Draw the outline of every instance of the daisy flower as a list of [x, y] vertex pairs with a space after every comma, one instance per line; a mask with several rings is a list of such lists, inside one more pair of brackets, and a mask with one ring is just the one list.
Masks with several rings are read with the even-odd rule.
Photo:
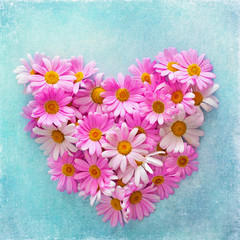
[[75, 174], [76, 175], [77, 171], [75, 167], [74, 159], [80, 158], [82, 154], [80, 151], [75, 154], [73, 155], [75, 156], [69, 156], [67, 150], [63, 155], [62, 157], [58, 157], [57, 161], [56, 161], [51, 157], [47, 158], [48, 162], [47, 164], [51, 169], [48, 174], [52, 175], [50, 179], [54, 181], [58, 180], [57, 190], [63, 192], [66, 190], [68, 194], [71, 194], [72, 192], [76, 193], [78, 190], [77, 186], [77, 182], [74, 178]]
[[179, 106], [182, 106], [186, 113], [187, 113], [190, 115], [194, 114], [196, 112], [196, 108], [194, 105], [194, 94], [191, 90], [187, 84], [182, 84], [177, 82], [174, 84], [170, 83], [165, 85], [164, 89], [166, 90], [166, 94], [170, 94], [171, 98], [171, 100], [175, 105], [178, 109]]
[[95, 81], [88, 79], [85, 82], [85, 87], [82, 89], [80, 89], [74, 98], [74, 103], [79, 105], [79, 109], [82, 114], [84, 114], [90, 112], [97, 112], [102, 114], [106, 112], [106, 107], [103, 103], [103, 99], [104, 99], [101, 95], [101, 93], [105, 91], [102, 86], [103, 78], [104, 73], [100, 73], [96, 75], [94, 79]]
[[29, 84], [29, 77], [32, 75], [38, 74], [38, 72], [34, 71], [32, 66], [34, 65], [32, 64], [38, 64], [39, 66], [43, 66], [43, 63], [42, 58], [45, 57], [45, 53], [42, 53], [36, 52], [33, 57], [29, 54], [28, 55], [27, 53], [28, 61], [24, 59], [21, 58], [20, 60], [23, 65], [17, 67], [13, 72], [17, 74], [16, 78], [19, 85], [20, 84], [24, 84], [24, 87], [27, 83], [28, 84], [24, 92], [28, 94], [32, 92], [32, 90]]
[[179, 111], [174, 107], [174, 103], [173, 103], [168, 95], [165, 95], [164, 89], [162, 89], [152, 93], [147, 92], [147, 94], [145, 94], [145, 99], [144, 101], [140, 103], [141, 112], [142, 116], [146, 116], [146, 120], [149, 121], [150, 124], [154, 124], [156, 121], [160, 125], [164, 124], [163, 123], [172, 121], [172, 115]]
[[213, 67], [210, 63], [209, 59], [204, 59], [206, 54], [202, 54], [202, 55], [198, 57], [198, 54], [196, 50], [190, 49], [189, 48], [189, 52], [183, 50], [181, 54], [174, 55], [174, 59], [180, 64], [173, 64], [174, 69], [175, 68], [179, 70], [175, 72], [179, 82], [184, 83], [195, 85], [196, 84], [199, 89], [202, 90], [208, 87], [208, 85], [213, 85], [213, 83], [212, 79], [216, 77], [216, 75], [211, 72], [213, 68]]
[[200, 127], [203, 123], [204, 119], [203, 120], [203, 115], [199, 113], [186, 117], [185, 110], [181, 109], [175, 118], [173, 122], [167, 124], [161, 129], [160, 130], [160, 135], [162, 139], [160, 143], [160, 147], [163, 149], [167, 149], [168, 152], [174, 151], [175, 152], [183, 152], [184, 150], [184, 145], [183, 138], [190, 144], [195, 147], [199, 147], [199, 136], [203, 136], [204, 132], [196, 128]]
[[77, 138], [73, 137], [73, 136], [75, 132], [75, 124], [71, 124], [67, 125], [67, 123], [64, 123], [58, 128], [52, 125], [51, 127], [44, 127], [44, 126], [41, 128], [37, 127], [33, 128], [33, 132], [41, 137], [36, 138], [35, 141], [40, 144], [43, 144], [40, 146], [40, 150], [44, 150], [44, 155], [46, 156], [50, 154], [52, 154], [55, 161], [57, 161], [59, 155], [62, 156], [65, 151], [68, 151], [70, 156], [72, 156], [71, 152], [76, 152], [79, 150], [75, 147], [74, 143], [78, 142], [77, 141]]
[[101, 199], [100, 204], [96, 205], [97, 215], [104, 215], [103, 218], [103, 222], [110, 220], [110, 223], [112, 227], [116, 227], [119, 222], [123, 227], [124, 225], [124, 219], [127, 223], [127, 215], [128, 211], [125, 206], [122, 202], [125, 196], [125, 190], [118, 186], [117, 186], [115, 191], [112, 195], [111, 197], [103, 195]]
[[154, 76], [156, 73], [155, 69], [153, 67], [156, 63], [156, 61], [151, 62], [151, 59], [149, 58], [143, 58], [143, 62], [137, 59], [136, 60], [138, 66], [134, 65], [131, 65], [128, 70], [133, 74], [133, 79], [143, 83], [146, 82], [150, 84], [154, 77]]
[[60, 60], [59, 56], [57, 56], [50, 60], [46, 58], [43, 58], [43, 66], [42, 66], [38, 64], [33, 64], [33, 70], [39, 74], [31, 75], [29, 78], [30, 83], [30, 87], [33, 89], [33, 93], [34, 95], [39, 92], [46, 86], [50, 86], [58, 89], [59, 88], [68, 92], [72, 92], [73, 88], [73, 81], [77, 79], [75, 76], [69, 74], [69, 71], [71, 67], [71, 63], [67, 60]]
[[52, 126], [50, 125], [54, 124], [58, 127], [60, 127], [62, 123], [67, 121], [68, 120], [74, 115], [74, 110], [67, 106], [72, 100], [71, 96], [60, 89], [56, 89], [51, 87], [49, 88], [47, 87], [37, 94], [35, 97], [36, 108], [33, 110], [32, 115], [33, 118], [38, 118], [38, 124], [41, 125]]
[[167, 172], [167, 168], [164, 163], [164, 168], [156, 167], [154, 173], [150, 175], [150, 180], [154, 185], [157, 188], [156, 191], [157, 194], [160, 198], [162, 201], [164, 198], [168, 199], [170, 194], [171, 195], [174, 194], [174, 189], [172, 188], [176, 188], [180, 187], [175, 183], [180, 181], [181, 180], [178, 174], [174, 173], [175, 174]]
[[129, 212], [129, 220], [131, 219], [136, 220], [137, 218], [140, 222], [144, 217], [149, 216], [149, 214], [154, 212], [155, 208], [156, 208], [154, 204], [160, 201], [160, 197], [155, 194], [156, 188], [151, 185], [146, 187], [146, 185], [141, 184], [137, 186], [133, 183], [129, 183], [127, 187], [127, 196], [123, 199], [123, 203], [125, 203], [127, 208], [129, 207], [130, 211]]
[[113, 78], [107, 78], [103, 83], [103, 88], [106, 90], [100, 95], [104, 98], [103, 103], [107, 105], [107, 111], [110, 112], [114, 111], [114, 116], [115, 118], [119, 116], [121, 116], [121, 118], [124, 118], [126, 113], [132, 114], [134, 109], [136, 110], [140, 108], [139, 107], [138, 103], [144, 99], [141, 95], [143, 93], [144, 89], [135, 81], [128, 75], [124, 78], [123, 74], [119, 72], [118, 77], [118, 82]]
[[218, 108], [219, 101], [218, 100], [214, 95], [212, 95], [219, 87], [219, 85], [215, 83], [213, 85], [208, 88], [201, 91], [201, 90], [195, 86], [193, 88], [193, 92], [195, 96], [194, 98], [195, 106], [200, 107], [207, 111], [207, 112], [211, 111], [213, 107], [216, 108]]
[[120, 167], [121, 171], [125, 172], [128, 162], [133, 168], [137, 168], [136, 160], [141, 162], [145, 160], [143, 155], [147, 155], [148, 151], [143, 143], [146, 139], [146, 136], [143, 134], [137, 134], [138, 130], [137, 128], [131, 129], [130, 134], [126, 123], [122, 123], [121, 128], [118, 127], [114, 128], [115, 132], [111, 131], [106, 135], [106, 139], [109, 143], [103, 143], [102, 146], [105, 150], [102, 154], [102, 156], [111, 159], [109, 162], [109, 166], [115, 170]]
[[70, 71], [71, 69], [72, 74], [77, 78], [74, 82], [73, 89], [73, 93], [75, 94], [78, 92], [79, 88], [79, 87], [83, 87], [85, 86], [83, 80], [90, 77], [95, 74], [98, 70], [98, 68], [95, 68], [96, 64], [95, 61], [92, 61], [88, 63], [84, 66], [83, 61], [83, 56], [80, 55], [76, 57], [75, 56], [71, 57], [71, 61], [70, 59], [72, 65]]
[[38, 119], [36, 118], [34, 118], [31, 116], [34, 109], [35, 109], [36, 105], [35, 101], [30, 101], [27, 106], [28, 107], [23, 107], [23, 113], [22, 111], [21, 116], [25, 118], [25, 119], [29, 119], [30, 120], [24, 129], [24, 131], [30, 131], [31, 133], [31, 138], [34, 138], [38, 136], [31, 130], [35, 127], [39, 125], [37, 125]]
[[148, 148], [151, 152], [153, 150], [154, 146], [160, 139], [160, 137], [158, 133], [160, 131], [155, 127], [157, 127], [157, 123], [151, 124], [143, 117], [141, 117], [139, 111], [134, 111], [132, 115], [127, 114], [126, 117], [126, 123], [130, 130], [131, 130], [136, 127], [138, 128], [138, 134], [142, 133], [146, 135], [146, 141], [145, 141], [148, 146]]
[[113, 170], [111, 170], [108, 166], [108, 160], [105, 158], [99, 157], [95, 154], [91, 156], [89, 155], [88, 151], [85, 151], [84, 154], [85, 160], [79, 159], [75, 159], [75, 164], [76, 162], [75, 168], [80, 171], [78, 172], [80, 173], [76, 174], [74, 178], [79, 181], [82, 181], [79, 185], [80, 189], [86, 193], [84, 194], [89, 194], [94, 195], [98, 192], [98, 187], [103, 188], [111, 182], [115, 185], [113, 181], [111, 180], [117, 179], [117, 176], [115, 176]]
[[155, 69], [156, 67], [156, 72], [160, 73], [162, 77], [163, 76], [168, 76], [168, 80], [169, 78], [170, 82], [175, 83], [177, 78], [176, 77], [175, 72], [179, 70], [174, 67], [173, 68], [173, 64], [179, 64], [174, 60], [174, 56], [177, 54], [177, 49], [172, 47], [167, 48], [169, 49], [164, 49], [164, 52], [159, 52], [157, 56], [155, 56], [155, 57], [159, 63], [155, 64], [154, 67]]
[[169, 153], [169, 158], [166, 160], [165, 165], [167, 167], [166, 171], [172, 174], [172, 173], [177, 174], [183, 179], [185, 179], [185, 176], [187, 175], [189, 176], [193, 174], [191, 173], [198, 170], [198, 169], [196, 165], [200, 162], [194, 161], [198, 156], [195, 149], [191, 146], [184, 143], [184, 151], [181, 153]]
[[76, 136], [78, 139], [76, 146], [80, 148], [83, 151], [89, 150], [90, 155], [93, 155], [95, 152], [99, 157], [101, 155], [102, 151], [102, 144], [106, 142], [104, 138], [105, 135], [108, 130], [113, 127], [114, 123], [114, 120], [109, 118], [108, 114], [92, 113], [91, 111], [86, 118], [84, 115], [83, 119], [78, 121], [78, 125], [76, 128]]

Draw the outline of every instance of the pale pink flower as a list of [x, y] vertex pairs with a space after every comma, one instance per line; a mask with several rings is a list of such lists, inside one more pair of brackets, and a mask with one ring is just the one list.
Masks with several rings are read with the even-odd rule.
[[189, 51], [182, 51], [180, 55], [178, 54], [174, 56], [175, 61], [179, 64], [173, 64], [172, 66], [177, 69], [179, 70], [175, 72], [179, 82], [187, 84], [195, 85], [196, 84], [199, 89], [202, 90], [208, 87], [208, 85], [213, 85], [213, 83], [212, 79], [216, 77], [216, 75], [212, 73], [213, 67], [210, 63], [209, 59], [203, 59], [205, 58], [205, 54], [200, 55], [199, 57], [197, 51], [192, 49], [189, 49]]
[[180, 179], [179, 174], [174, 173], [170, 173], [166, 170], [168, 170], [164, 163], [164, 167], [156, 167], [154, 171], [154, 173], [149, 176], [150, 178], [151, 183], [153, 183], [156, 188], [157, 186], [156, 192], [157, 194], [160, 198], [162, 201], [164, 198], [168, 199], [170, 194], [171, 195], [174, 194], [174, 189], [172, 188], [176, 188], [180, 187], [176, 184], [176, 182], [180, 182], [181, 178]]
[[80, 55], [76, 57], [74, 55], [70, 60], [72, 65], [70, 70], [73, 75], [77, 78], [74, 82], [73, 88], [73, 92], [75, 95], [78, 91], [80, 86], [81, 87], [85, 87], [84, 80], [90, 77], [95, 74], [98, 70], [98, 68], [95, 68], [96, 64], [95, 61], [92, 61], [88, 63], [84, 66], [83, 61], [83, 56]]
[[103, 83], [103, 88], [106, 90], [100, 95], [104, 98], [103, 103], [107, 105], [107, 111], [110, 112], [114, 111], [114, 116], [115, 118], [119, 116], [121, 116], [121, 118], [124, 118], [126, 113], [132, 114], [134, 109], [137, 110], [139, 109], [139, 105], [138, 103], [142, 101], [144, 98], [141, 94], [144, 92], [144, 88], [140, 85], [128, 75], [124, 78], [123, 74], [119, 72], [118, 77], [118, 82], [113, 78], [107, 78]]
[[128, 209], [126, 209], [126, 207], [122, 202], [125, 196], [125, 189], [124, 189], [119, 186], [117, 186], [111, 197], [103, 195], [100, 201], [100, 204], [96, 205], [97, 215], [104, 215], [103, 218], [103, 222], [110, 220], [111, 227], [115, 227], [119, 222], [123, 227], [124, 225], [124, 221], [127, 222]]
[[76, 136], [78, 139], [76, 146], [82, 150], [83, 151], [89, 150], [90, 155], [92, 155], [95, 153], [99, 156], [101, 155], [102, 151], [102, 144], [106, 143], [105, 139], [105, 135], [108, 130], [113, 127], [114, 123], [114, 120], [109, 118], [108, 114], [103, 114], [90, 112], [87, 117], [85, 116], [84, 115], [83, 119], [78, 121], [78, 125], [76, 128]]
[[194, 161], [198, 156], [195, 149], [191, 146], [184, 143], [184, 151], [181, 153], [173, 153], [175, 152], [169, 153], [169, 157], [167, 159], [165, 163], [166, 168], [167, 167], [166, 171], [172, 174], [177, 174], [183, 179], [185, 179], [185, 176], [188, 175], [188, 176], [192, 175], [192, 172], [198, 170], [197, 166], [195, 166], [199, 163], [196, 161]]
[[67, 60], [66, 59], [62, 60], [61, 61], [58, 55], [51, 60], [47, 59], [48, 58], [43, 58], [43, 66], [42, 66], [38, 64], [33, 64], [33, 70], [39, 74], [31, 75], [29, 78], [30, 83], [30, 87], [33, 89], [33, 93], [34, 95], [42, 90], [44, 87], [49, 86], [59, 89], [60, 88], [68, 92], [72, 92], [73, 90], [73, 81], [77, 79], [75, 76], [69, 74], [69, 71], [71, 67], [71, 63]]
[[126, 123], [122, 123], [121, 128], [117, 127], [113, 129], [115, 130], [110, 132], [105, 136], [108, 143], [103, 143], [102, 146], [105, 150], [101, 155], [110, 159], [109, 163], [109, 167], [113, 168], [115, 170], [120, 167], [121, 171], [125, 172], [128, 162], [133, 168], [137, 167], [136, 161], [144, 161], [144, 155], [148, 155], [148, 151], [146, 145], [142, 143], [146, 140], [146, 136], [143, 134], [137, 134], [138, 130], [137, 128], [131, 129], [130, 134]]
[[75, 167], [74, 159], [76, 159], [81, 158], [82, 154], [80, 151], [75, 154], [73, 155], [75, 156], [69, 156], [67, 150], [63, 155], [62, 157], [58, 157], [57, 161], [56, 161], [51, 157], [47, 158], [48, 162], [47, 164], [51, 169], [48, 173], [52, 175], [50, 179], [54, 181], [58, 180], [57, 190], [62, 192], [66, 190], [68, 194], [71, 194], [72, 192], [76, 193], [78, 190], [77, 186], [77, 182], [74, 178], [74, 177], [78, 171]]
[[46, 87], [40, 92], [36, 95], [35, 96], [35, 102], [36, 106], [32, 113], [32, 117], [34, 118], [38, 118], [38, 123], [39, 125], [52, 126], [52, 124], [54, 124], [58, 127], [60, 127], [62, 123], [68, 121], [73, 115], [74, 117], [74, 110], [67, 106], [72, 100], [71, 96], [60, 89], [56, 89], [51, 87]]

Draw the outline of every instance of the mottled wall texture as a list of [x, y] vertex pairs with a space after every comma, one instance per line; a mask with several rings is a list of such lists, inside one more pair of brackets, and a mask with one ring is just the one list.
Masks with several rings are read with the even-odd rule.
[[[151, 1], [92, 1], [38, 2], [0, 1], [0, 152], [0, 239], [137, 239], [190, 240], [207, 239], [235, 240], [240, 239], [239, 200], [239, 82], [239, 26], [240, 8], [239, 1], [173, 1], [167, 0]], [[204, 126], [205, 135], [201, 140], [201, 146], [198, 151], [199, 155], [199, 171], [180, 183], [180, 187], [172, 197], [157, 204], [156, 212], [141, 222], [132, 221], [123, 228], [119, 226], [113, 229], [109, 223], [102, 223], [102, 216], [97, 216], [95, 209], [89, 206], [89, 201], [66, 193], [61, 193], [56, 190], [57, 183], [50, 180], [45, 158], [37, 145], [23, 129], [27, 121], [20, 116], [21, 108], [26, 105], [31, 97], [22, 95], [23, 86], [17, 85], [13, 69], [19, 65], [19, 58], [26, 57], [27, 52], [33, 54], [36, 50], [45, 52], [50, 56], [58, 55], [65, 58], [82, 53], [86, 60], [96, 60], [98, 67], [108, 76], [116, 77], [118, 72], [128, 73], [128, 66], [134, 63], [136, 58], [153, 57], [160, 51], [170, 46], [175, 46], [180, 51], [190, 48], [194, 48], [207, 55], [214, 67], [214, 72], [217, 76], [215, 81], [221, 85], [216, 95], [220, 102], [219, 108], [206, 115]]]

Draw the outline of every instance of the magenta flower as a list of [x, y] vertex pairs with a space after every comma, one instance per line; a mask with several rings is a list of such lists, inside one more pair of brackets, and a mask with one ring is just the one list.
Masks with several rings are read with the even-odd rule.
[[96, 64], [95, 61], [92, 61], [88, 63], [84, 66], [83, 61], [83, 56], [79, 55], [78, 57], [73, 56], [70, 61], [72, 65], [70, 71], [71, 69], [71, 73], [78, 79], [74, 80], [73, 91], [74, 94], [78, 93], [79, 87], [85, 87], [84, 80], [90, 77], [95, 74], [98, 70], [98, 68], [95, 68]]
[[123, 203], [125, 203], [127, 209], [129, 206], [129, 220], [133, 219], [134, 220], [138, 219], [140, 221], [144, 219], [142, 218], [149, 216], [151, 212], [152, 214], [156, 208], [154, 204], [160, 201], [160, 197], [155, 194], [156, 189], [153, 185], [148, 186], [140, 184], [141, 185], [137, 186], [133, 183], [129, 183], [126, 187], [127, 187], [127, 196], [124, 198]]
[[185, 176], [188, 175], [188, 176], [192, 175], [192, 172], [198, 170], [197, 166], [198, 162], [193, 160], [198, 157], [198, 155], [195, 150], [191, 145], [187, 145], [185, 142], [184, 144], [184, 151], [181, 153], [173, 153], [175, 152], [169, 153], [169, 156], [165, 162], [165, 166], [167, 167], [166, 171], [170, 173], [174, 173], [179, 174], [179, 176], [183, 179], [185, 179]]
[[203, 89], [208, 87], [208, 85], [213, 85], [213, 83], [212, 79], [216, 77], [216, 75], [211, 72], [213, 68], [211, 64], [210, 63], [209, 59], [204, 59], [206, 54], [202, 54], [202, 55], [198, 57], [198, 54], [196, 50], [190, 49], [189, 48], [189, 52], [185, 51], [181, 51], [183, 52], [174, 56], [175, 61], [179, 63], [177, 64], [173, 64], [174, 69], [175, 68], [179, 70], [175, 72], [175, 73], [179, 81], [182, 83], [195, 85], [196, 84], [200, 90], [204, 90]]
[[155, 167], [155, 169], [154, 173], [150, 175], [150, 181], [155, 185], [153, 186], [157, 187], [156, 192], [157, 194], [160, 198], [162, 201], [164, 198], [168, 199], [169, 197], [169, 193], [170, 195], [174, 194], [174, 189], [172, 188], [176, 188], [180, 187], [176, 184], [176, 182], [180, 182], [181, 179], [177, 173], [169, 173], [167, 170], [166, 166], [164, 164], [164, 167]]
[[78, 190], [77, 186], [77, 182], [74, 178], [74, 177], [78, 171], [75, 167], [74, 159], [76, 159], [81, 158], [82, 154], [80, 151], [75, 154], [73, 155], [75, 156], [69, 156], [67, 150], [63, 155], [62, 157], [58, 157], [57, 161], [56, 161], [51, 157], [47, 158], [48, 162], [47, 164], [51, 169], [48, 173], [52, 175], [50, 179], [54, 181], [58, 180], [57, 190], [62, 192], [66, 190], [68, 194], [71, 194], [72, 192], [76, 193]]
[[113, 170], [112, 170], [108, 167], [108, 163], [107, 159], [101, 157], [97, 157], [97, 155], [95, 154], [91, 156], [89, 155], [88, 151], [85, 151], [84, 154], [85, 159], [76, 159], [75, 161], [76, 165], [75, 166], [78, 171], [79, 169], [79, 173], [75, 175], [75, 179], [79, 181], [80, 181], [79, 188], [80, 186], [81, 191], [84, 191], [87, 195], [89, 194], [94, 195], [98, 192], [98, 187], [103, 188], [111, 182], [117, 178], [114, 174]]
[[114, 111], [114, 116], [115, 118], [119, 116], [123, 118], [125, 117], [126, 112], [130, 114], [132, 114], [134, 109], [136, 110], [140, 108], [139, 107], [138, 103], [142, 101], [144, 99], [142, 95], [141, 95], [144, 91], [144, 89], [135, 81], [128, 75], [124, 78], [123, 74], [119, 72], [118, 77], [118, 82], [113, 78], [107, 78], [103, 83], [103, 88], [106, 90], [100, 95], [104, 98], [103, 103], [107, 105], [107, 111], [110, 112]]
[[38, 123], [39, 125], [52, 126], [52, 124], [54, 124], [59, 127], [60, 127], [62, 123], [67, 121], [68, 120], [73, 116], [74, 116], [74, 112], [71, 108], [67, 106], [72, 100], [71, 96], [60, 89], [56, 89], [51, 87], [47, 87], [37, 94], [35, 97], [36, 108], [33, 110], [32, 115], [33, 118], [39, 118]]
[[99, 113], [94, 113], [90, 112], [87, 117], [85, 116], [84, 115], [83, 119], [78, 121], [78, 125], [79, 124], [76, 128], [76, 137], [78, 138], [78, 142], [75, 145], [83, 151], [89, 150], [90, 155], [92, 155], [95, 153], [99, 156], [101, 155], [102, 151], [102, 144], [106, 142], [104, 137], [106, 133], [109, 129], [113, 127], [114, 123], [114, 119], [109, 119], [108, 114], [103, 115]]
[[50, 60], [46, 58], [43, 58], [43, 66], [37, 64], [33, 64], [33, 69], [37, 74], [31, 75], [29, 78], [30, 83], [30, 87], [33, 89], [33, 93], [34, 95], [42, 90], [44, 87], [49, 86], [59, 89], [60, 88], [68, 92], [72, 92], [73, 90], [73, 81], [77, 79], [75, 76], [69, 74], [69, 71], [71, 67], [71, 63], [67, 60], [62, 60], [57, 56]]
[[110, 223], [112, 227], [116, 227], [119, 222], [123, 227], [124, 225], [123, 221], [124, 219], [127, 223], [128, 208], [127, 210], [126, 207], [122, 202], [125, 196], [125, 190], [119, 186], [117, 186], [114, 193], [113, 193], [111, 197], [103, 195], [100, 201], [100, 204], [96, 205], [97, 215], [104, 215], [103, 218], [103, 222], [110, 220]]

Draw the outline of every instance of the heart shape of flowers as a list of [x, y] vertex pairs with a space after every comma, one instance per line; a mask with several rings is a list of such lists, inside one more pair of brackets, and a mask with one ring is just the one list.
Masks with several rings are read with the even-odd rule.
[[174, 193], [174, 189], [179, 187], [179, 182], [198, 170], [196, 149], [199, 145], [199, 137], [204, 135], [203, 131], [198, 128], [203, 125], [204, 115], [201, 108], [207, 111], [218, 107], [218, 99], [212, 95], [220, 86], [211, 80], [217, 76], [211, 72], [213, 67], [203, 53], [199, 57], [196, 50], [177, 52], [176, 48], [170, 47], [157, 55], [153, 61], [149, 58], [145, 58], [141, 61], [137, 59], [137, 65], [130, 65], [129, 71], [132, 75], [118, 74], [117, 80], [112, 77], [104, 78], [104, 73], [99, 73], [94, 61], [84, 65], [82, 56], [61, 59], [57, 56], [52, 59], [43, 53], [35, 53], [34, 57], [28, 55], [28, 61], [21, 59], [22, 65], [14, 70], [19, 84], [25, 84], [24, 93], [33, 95], [33, 98], [23, 110], [22, 116], [30, 121], [24, 129], [31, 132], [31, 136], [37, 143], [41, 144], [40, 148], [48, 158], [49, 173], [53, 181], [58, 181], [57, 190], [70, 194], [79, 192], [79, 196], [90, 197], [90, 205], [96, 204], [97, 215], [103, 215], [103, 222], [110, 220], [111, 226], [116, 226], [119, 222], [122, 226], [130, 220], [141, 220], [155, 210], [155, 203], [168, 198]]

